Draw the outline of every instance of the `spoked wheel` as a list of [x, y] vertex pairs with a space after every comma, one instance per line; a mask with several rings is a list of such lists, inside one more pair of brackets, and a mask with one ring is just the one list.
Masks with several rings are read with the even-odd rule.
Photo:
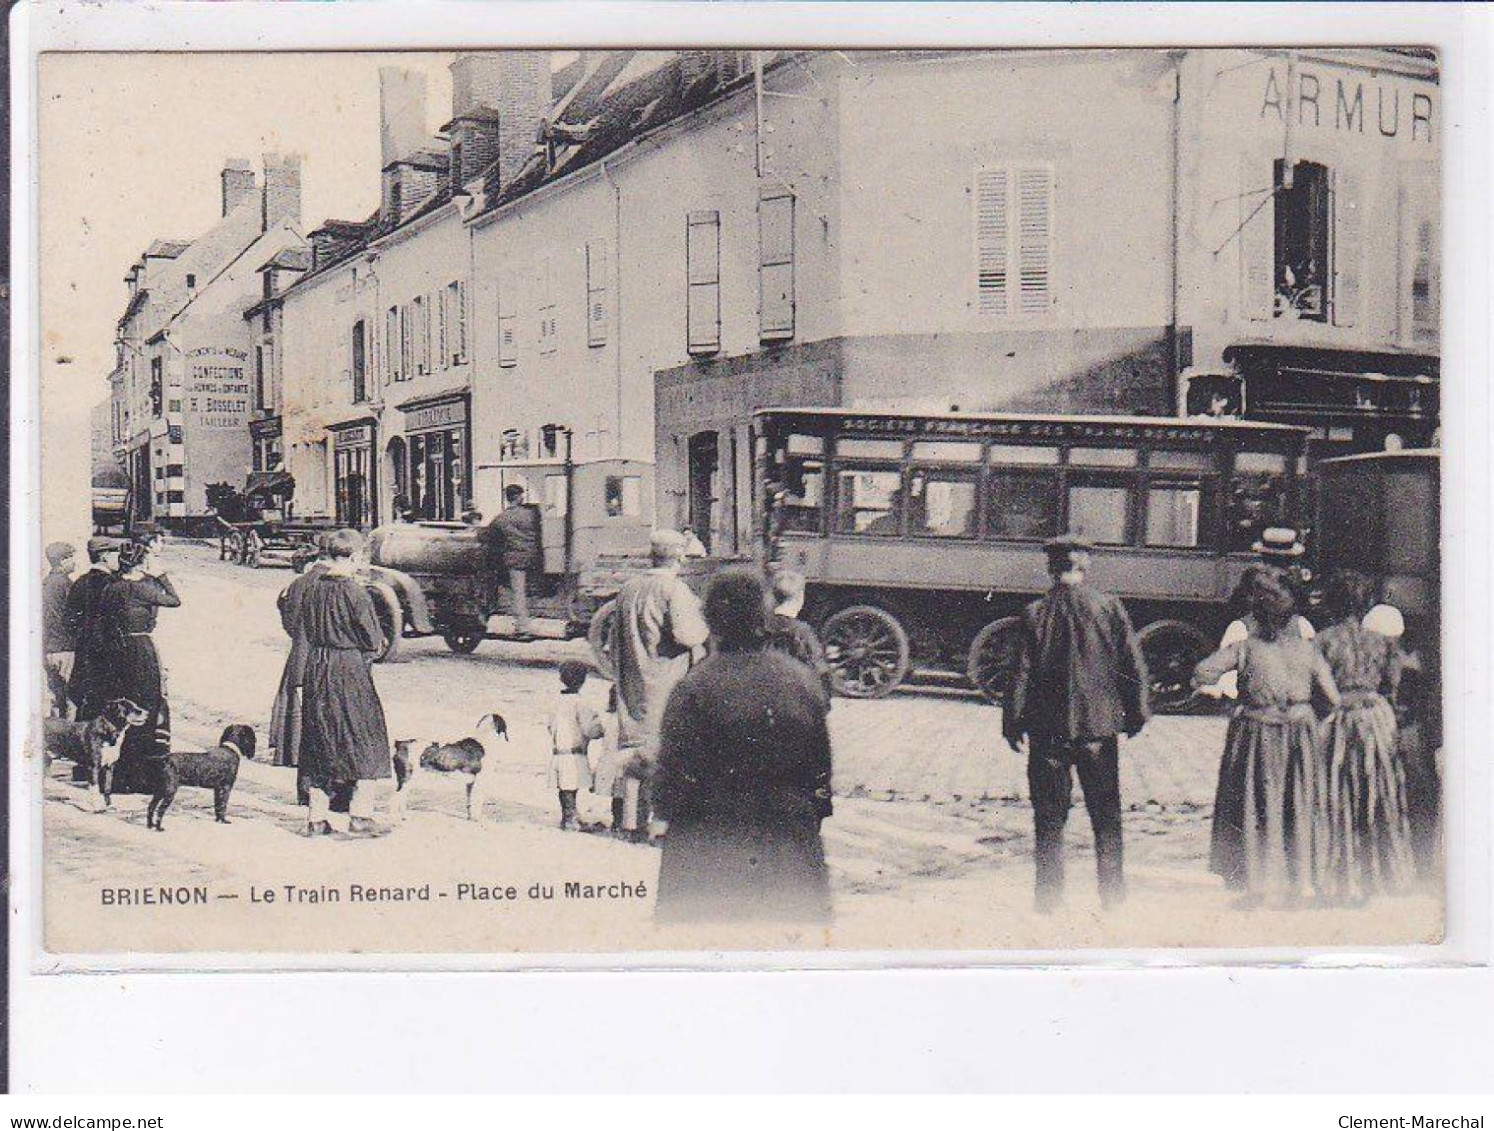
[[614, 637], [616, 626], [616, 600], [609, 600], [594, 612], [588, 629], [587, 638], [599, 674], [604, 678], [610, 680], [615, 678], [613, 661]]
[[853, 698], [879, 698], [888, 694], [904, 680], [910, 668], [910, 648], [907, 634], [895, 617], [879, 607], [862, 605], [849, 607], [832, 615], [825, 623], [822, 635], [827, 663], [830, 667], [834, 686], [839, 694]]
[[1021, 638], [1021, 618], [1014, 616], [997, 619], [986, 625], [975, 637], [968, 655], [966, 673], [972, 684], [989, 701], [1004, 708], [1014, 680], [1020, 658]]
[[447, 627], [442, 634], [444, 641], [452, 651], [462, 654], [471, 654], [486, 637], [485, 625], [474, 619], [469, 619]]
[[257, 537], [250, 535], [246, 543], [244, 561], [251, 569], [259, 569], [262, 563], [261, 558], [261, 542]]
[[1207, 638], [1194, 626], [1177, 620], [1159, 620], [1142, 628], [1139, 638], [1149, 677], [1152, 711], [1159, 713], [1181, 713], [1195, 700], [1191, 679], [1196, 664], [1210, 653], [1211, 646]]

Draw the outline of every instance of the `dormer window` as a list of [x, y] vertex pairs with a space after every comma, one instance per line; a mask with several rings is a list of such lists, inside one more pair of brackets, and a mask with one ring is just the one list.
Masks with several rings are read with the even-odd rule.
[[186, 275], [186, 286], [189, 291], [195, 290], [196, 286], [196, 278], [195, 274], [190, 273]]

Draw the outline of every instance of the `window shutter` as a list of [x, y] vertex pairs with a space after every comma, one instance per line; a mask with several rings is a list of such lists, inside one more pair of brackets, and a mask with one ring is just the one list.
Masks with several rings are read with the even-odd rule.
[[687, 350], [692, 353], [711, 353], [719, 350], [721, 341], [719, 266], [719, 244], [720, 222], [717, 210], [688, 213], [686, 250], [687, 264]]
[[1363, 261], [1363, 209], [1361, 180], [1358, 174], [1346, 169], [1335, 169], [1332, 174], [1332, 312], [1334, 325], [1349, 327], [1356, 325], [1361, 319], [1360, 281]]
[[605, 345], [608, 337], [608, 305], [609, 267], [607, 243], [603, 240], [593, 240], [586, 243], [586, 269], [588, 324], [588, 346], [596, 347]]
[[1052, 303], [1051, 279], [1053, 202], [1053, 172], [1045, 167], [1027, 167], [1017, 171], [1018, 228], [1019, 312], [1025, 314], [1041, 313], [1049, 309]]
[[1403, 162], [1400, 168], [1401, 180], [1399, 192], [1401, 254], [1399, 258], [1400, 274], [1398, 281], [1400, 339], [1405, 345], [1437, 343], [1440, 332], [1440, 237], [1438, 207], [1438, 186], [1434, 169], [1421, 162]]
[[1241, 193], [1239, 199], [1239, 237], [1241, 314], [1246, 320], [1269, 320], [1274, 317], [1275, 287], [1275, 241], [1274, 168], [1270, 161], [1252, 161], [1247, 158], [1242, 165]]
[[503, 368], [513, 368], [517, 363], [517, 348], [515, 316], [513, 310], [514, 303], [511, 294], [513, 287], [511, 283], [507, 291], [501, 285], [498, 289], [498, 354], [499, 366]]
[[1009, 236], [1008, 209], [1009, 177], [1006, 169], [983, 169], [977, 171], [975, 182], [978, 311], [983, 314], [1006, 314], [1008, 310], [1008, 270]]
[[437, 331], [437, 354], [439, 359], [438, 364], [440, 368], [447, 368], [451, 361], [449, 346], [449, 328], [451, 324], [450, 309], [450, 287], [445, 287], [439, 293], [440, 297], [437, 315], [438, 322]]
[[760, 340], [788, 340], [795, 334], [794, 268], [794, 221], [795, 199], [791, 193], [782, 192], [759, 199], [760, 253]]
[[455, 284], [454, 297], [455, 305], [456, 335], [455, 360], [460, 363], [466, 363], [468, 359], [468, 326], [465, 282], [459, 281]]

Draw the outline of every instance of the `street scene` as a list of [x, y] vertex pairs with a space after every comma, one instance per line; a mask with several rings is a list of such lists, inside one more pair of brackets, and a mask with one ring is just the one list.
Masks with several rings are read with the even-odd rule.
[[[44, 428], [44, 718], [33, 753], [44, 831], [46, 948], [55, 954], [283, 952], [473, 954], [1392, 945], [1441, 940], [1440, 92], [1436, 55], [1416, 48], [1096, 51], [465, 51], [267, 63], [248, 56], [49, 61], [43, 223], [56, 250], [43, 395], [88, 402], [87, 445], [60, 410]], [[208, 117], [135, 160], [146, 213], [109, 212], [66, 131], [110, 113], [123, 137], [145, 129], [151, 108], [127, 97], [149, 67], [156, 90], [192, 84]]]

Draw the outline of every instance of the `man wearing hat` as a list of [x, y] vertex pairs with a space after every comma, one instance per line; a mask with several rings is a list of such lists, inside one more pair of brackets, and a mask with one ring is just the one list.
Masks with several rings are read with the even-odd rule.
[[1072, 802], [1072, 778], [1077, 771], [1095, 835], [1100, 894], [1105, 908], [1116, 906], [1125, 896], [1118, 770], [1118, 734], [1137, 735], [1148, 718], [1148, 679], [1138, 639], [1122, 603], [1114, 597], [1084, 583], [1090, 548], [1082, 540], [1065, 536], [1045, 543], [1052, 585], [1046, 595], [1023, 610], [1019, 666], [1003, 719], [1003, 737], [1020, 754], [1024, 737], [1028, 744], [1028, 777], [1035, 818], [1036, 902], [1039, 912], [1051, 912], [1061, 904], [1064, 878], [1062, 834]]
[[102, 705], [98, 700], [98, 657], [104, 643], [98, 620], [99, 601], [104, 590], [115, 578], [121, 541], [97, 535], [85, 544], [91, 567], [71, 584], [65, 607], [64, 618], [68, 635], [74, 645], [74, 658], [68, 685], [68, 695], [76, 709], [76, 717], [82, 720], [93, 719]]
[[524, 486], [510, 483], [504, 491], [505, 509], [484, 528], [480, 537], [487, 549], [496, 578], [506, 577], [516, 637], [523, 642], [532, 639], [527, 587], [530, 573], [543, 573], [542, 525], [539, 509], [526, 502]]
[[68, 595], [72, 586], [72, 571], [75, 559], [75, 547], [68, 542], [52, 542], [45, 547], [45, 554], [50, 569], [42, 583], [43, 648], [48, 690], [51, 699], [49, 710], [54, 717], [66, 717], [68, 712], [67, 684], [72, 671], [74, 646], [66, 617]]
[[631, 751], [628, 776], [640, 782], [638, 788], [629, 787], [629, 797], [637, 796], [636, 817], [626, 824], [638, 836], [647, 829], [649, 802], [646, 781], [656, 757], [659, 726], [666, 701], [675, 684], [688, 672], [692, 659], [702, 657], [708, 633], [698, 598], [678, 575], [690, 544], [684, 535], [672, 530], [657, 530], [650, 540], [651, 569], [627, 580], [617, 596], [613, 646], [614, 677], [618, 694], [619, 752]]

